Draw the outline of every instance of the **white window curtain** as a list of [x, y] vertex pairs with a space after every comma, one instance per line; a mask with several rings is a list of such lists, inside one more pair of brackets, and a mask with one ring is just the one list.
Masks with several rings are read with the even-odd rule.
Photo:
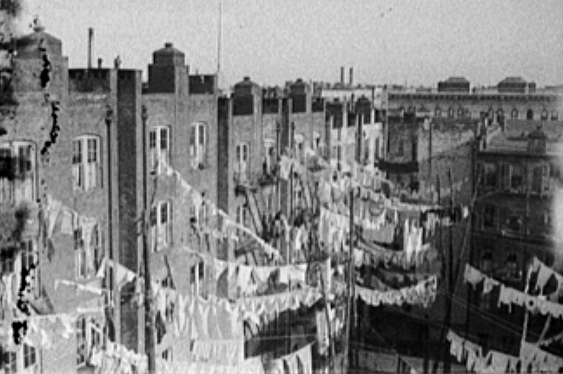
[[15, 141], [0, 144], [0, 203], [5, 203], [18, 204], [24, 201], [36, 201], [36, 196], [35, 180], [36, 172], [36, 148], [33, 143], [24, 141]]
[[171, 230], [172, 226], [171, 221], [171, 204], [167, 201], [161, 201], [151, 208], [150, 219], [150, 235], [153, 252], [160, 251], [171, 243]]
[[205, 167], [206, 162], [208, 138], [207, 129], [207, 124], [202, 122], [197, 122], [191, 126], [190, 133], [190, 155], [192, 168], [196, 169], [200, 168], [201, 169]]
[[151, 169], [158, 174], [162, 173], [163, 167], [165, 165], [170, 165], [170, 130], [168, 126], [154, 126], [149, 133], [149, 148]]
[[72, 161], [74, 188], [77, 190], [87, 191], [97, 187], [101, 186], [101, 171], [100, 154], [101, 142], [98, 136], [82, 136], [73, 140], [73, 156]]

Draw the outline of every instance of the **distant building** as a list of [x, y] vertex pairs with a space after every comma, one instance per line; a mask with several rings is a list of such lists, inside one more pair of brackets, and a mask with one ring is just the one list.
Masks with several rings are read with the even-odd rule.
[[[535, 123], [509, 120], [504, 130], [487, 141], [483, 140], [476, 157], [476, 200], [472, 238], [471, 265], [507, 285], [521, 291], [525, 290], [527, 281], [527, 270], [534, 256], [549, 266], [561, 264], [561, 255], [557, 250], [554, 231], [558, 206], [554, 208], [554, 192], [561, 188], [563, 180], [560, 173], [563, 156], [559, 150], [559, 140], [563, 134], [560, 122]], [[524, 323], [524, 308], [514, 308], [510, 311], [497, 305], [498, 292], [484, 293], [480, 287], [470, 292], [470, 308], [477, 308], [485, 313], [471, 313], [469, 329], [470, 334], [477, 337], [482, 346], [518, 356]], [[530, 317], [528, 336], [539, 336], [544, 327], [543, 319]]]
[[517, 119], [551, 121], [558, 121], [561, 116], [561, 95], [552, 91], [542, 91], [536, 90], [535, 83], [527, 82], [520, 78], [507, 78], [498, 83], [494, 90], [485, 90], [478, 88], [469, 89], [469, 83], [465, 78], [455, 77], [439, 83], [437, 91], [427, 92], [398, 91], [391, 89], [387, 90], [386, 99], [384, 109], [437, 118], [461, 119], [466, 118], [480, 118], [484, 114], [491, 123], [500, 123], [507, 119]]

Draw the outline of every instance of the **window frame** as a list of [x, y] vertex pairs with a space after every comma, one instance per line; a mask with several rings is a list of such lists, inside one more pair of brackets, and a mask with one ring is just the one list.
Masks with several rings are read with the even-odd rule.
[[163, 172], [163, 165], [171, 165], [171, 127], [168, 125], [153, 125], [149, 131], [149, 152], [151, 171], [160, 176]]
[[155, 253], [160, 251], [172, 244], [172, 202], [168, 200], [164, 200], [158, 202], [151, 207], [149, 215], [149, 222], [151, 242], [151, 251]]
[[199, 121], [194, 123], [190, 126], [189, 147], [189, 151], [192, 169], [203, 169], [207, 167], [209, 148], [208, 150], [209, 138], [209, 127], [207, 122]]
[[74, 138], [72, 142], [73, 146], [72, 164], [73, 176], [73, 189], [76, 191], [88, 191], [103, 187], [102, 151], [101, 153], [102, 144], [102, 140], [99, 135], [91, 134], [85, 134]]
[[5, 170], [13, 176], [0, 178], [0, 203], [16, 205], [24, 201], [35, 202], [37, 198], [38, 191], [37, 184], [37, 146], [34, 141], [22, 140], [13, 140], [0, 143], [0, 153], [3, 155], [0, 158], [0, 165], [8, 170]]
[[240, 181], [247, 181], [249, 178], [249, 174], [250, 166], [249, 168], [250, 152], [250, 144], [247, 142], [239, 142], [235, 148], [235, 161], [234, 170], [235, 178]]

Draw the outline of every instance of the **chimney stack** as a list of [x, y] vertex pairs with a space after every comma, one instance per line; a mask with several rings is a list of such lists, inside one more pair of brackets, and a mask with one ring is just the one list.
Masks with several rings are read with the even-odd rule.
[[103, 62], [102, 58], [98, 58], [98, 69], [101, 69], [102, 67], [102, 62]]
[[340, 81], [341, 85], [344, 85], [345, 83], [345, 68], [343, 67], [341, 67], [341, 77]]
[[353, 67], [350, 67], [349, 72], [349, 83], [351, 87], [353, 84]]
[[92, 28], [88, 28], [88, 57], [87, 66], [89, 71], [92, 67], [92, 53], [93, 45], [94, 29]]

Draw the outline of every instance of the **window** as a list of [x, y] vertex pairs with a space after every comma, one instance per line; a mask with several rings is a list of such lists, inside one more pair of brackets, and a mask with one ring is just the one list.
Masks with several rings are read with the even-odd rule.
[[412, 161], [415, 162], [418, 160], [418, 145], [416, 141], [413, 141], [411, 145], [411, 151]]
[[497, 168], [496, 164], [488, 163], [484, 163], [483, 166], [483, 182], [485, 187], [493, 188], [497, 187], [498, 178], [497, 177]]
[[436, 108], [435, 111], [435, 117], [440, 118], [442, 116], [442, 112], [440, 108]]
[[465, 113], [465, 110], [463, 108], [459, 108], [457, 112], [457, 117], [459, 118], [463, 118]]
[[172, 362], [172, 348], [168, 348], [162, 352], [162, 359], [167, 362]]
[[73, 140], [73, 156], [72, 160], [73, 168], [73, 176], [74, 188], [77, 190], [87, 191], [97, 187], [101, 187], [100, 139], [96, 136], [82, 136]]
[[249, 164], [249, 147], [248, 143], [241, 143], [236, 146], [235, 176], [235, 179], [240, 182], [244, 182], [248, 181], [249, 177], [248, 173], [249, 169], [248, 162]]
[[151, 208], [150, 217], [150, 231], [152, 247], [152, 251], [155, 252], [160, 250], [167, 246], [171, 243], [171, 232], [172, 228], [171, 217], [171, 204], [167, 201], [160, 201]]
[[497, 226], [497, 220], [498, 220], [496, 207], [492, 205], [486, 205], [483, 210], [483, 228], [485, 229], [489, 229], [496, 228]]
[[544, 188], [544, 174], [548, 174], [544, 171], [547, 170], [547, 166], [541, 165], [533, 167], [533, 171], [532, 190], [535, 193], [542, 193]]
[[492, 255], [490, 252], [486, 252], [482, 257], [481, 262], [481, 271], [486, 274], [490, 274], [492, 271]]
[[556, 121], [558, 120], [558, 112], [556, 110], [552, 110], [551, 115], [551, 120]]
[[548, 118], [548, 113], [547, 109], [543, 109], [541, 113], [541, 120], [547, 120]]
[[102, 326], [90, 317], [82, 316], [78, 316], [76, 323], [77, 351], [77, 366], [80, 367], [88, 364], [94, 350], [100, 348], [102, 344]]
[[5, 203], [18, 204], [23, 201], [36, 201], [36, 190], [35, 186], [36, 182], [36, 147], [32, 142], [18, 141], [0, 144], [0, 203]]
[[501, 177], [500, 180], [500, 187], [503, 191], [510, 188], [510, 184], [511, 180], [510, 176], [511, 172], [511, 165], [506, 163], [501, 163], [500, 166]]
[[6, 351], [2, 353], [2, 358], [4, 373], [7, 374], [13, 374], [17, 373], [18, 369], [17, 356], [17, 352], [10, 352]]
[[398, 148], [397, 155], [399, 156], [403, 156], [404, 154], [404, 142], [403, 140], [399, 140], [398, 144]]
[[149, 137], [149, 144], [150, 160], [151, 170], [158, 174], [162, 173], [164, 165], [170, 165], [170, 130], [168, 126], [155, 126], [150, 130]]
[[455, 114], [454, 108], [449, 108], [448, 111], [448, 118], [454, 118], [454, 114]]
[[192, 295], [198, 294], [203, 297], [206, 297], [206, 290], [204, 281], [205, 277], [205, 266], [204, 262], [200, 262], [190, 267], [190, 288]]
[[18, 249], [14, 248], [0, 248], [0, 275], [9, 274], [13, 273], [15, 270], [14, 265], [15, 267], [15, 255]]
[[515, 233], [520, 233], [522, 229], [523, 221], [522, 216], [512, 215], [506, 219], [505, 224], [505, 228]]
[[519, 268], [516, 254], [510, 254], [506, 259], [505, 277], [511, 279], [517, 280], [521, 277], [520, 276]]
[[[95, 275], [101, 264], [104, 254], [102, 232], [98, 225], [90, 223], [84, 226], [78, 226], [74, 231], [74, 240], [76, 275], [78, 279], [86, 279]], [[86, 230], [91, 230], [90, 232], [86, 232]]]
[[77, 319], [76, 324], [77, 348], [77, 365], [82, 366], [86, 364], [88, 359], [87, 344], [87, 322], [85, 317], [82, 316]]
[[206, 162], [208, 138], [207, 129], [207, 124], [205, 123], [199, 122], [192, 125], [190, 129], [190, 149], [191, 165], [193, 169], [204, 169]]
[[526, 119], [529, 120], [533, 120], [534, 118], [534, 113], [532, 109], [529, 109], [526, 114]]
[[87, 257], [84, 237], [82, 227], [79, 227], [74, 230], [74, 245], [76, 260], [76, 275], [78, 279], [84, 279], [88, 277], [87, 262]]
[[518, 111], [515, 107], [513, 110], [512, 108], [511, 114], [511, 118], [514, 119], [518, 119]]
[[321, 133], [314, 131], [313, 138], [312, 146], [313, 150], [316, 150], [320, 148], [321, 142]]
[[40, 283], [39, 280], [38, 253], [36, 249], [35, 242], [31, 240], [21, 241], [21, 270], [26, 269], [29, 281], [28, 285], [29, 287], [29, 291], [38, 296], [40, 288], [39, 287]]
[[518, 164], [513, 164], [515, 165], [511, 165], [510, 182], [510, 186], [512, 190], [519, 191], [521, 190], [523, 186], [524, 176], [524, 170], [523, 166]]

